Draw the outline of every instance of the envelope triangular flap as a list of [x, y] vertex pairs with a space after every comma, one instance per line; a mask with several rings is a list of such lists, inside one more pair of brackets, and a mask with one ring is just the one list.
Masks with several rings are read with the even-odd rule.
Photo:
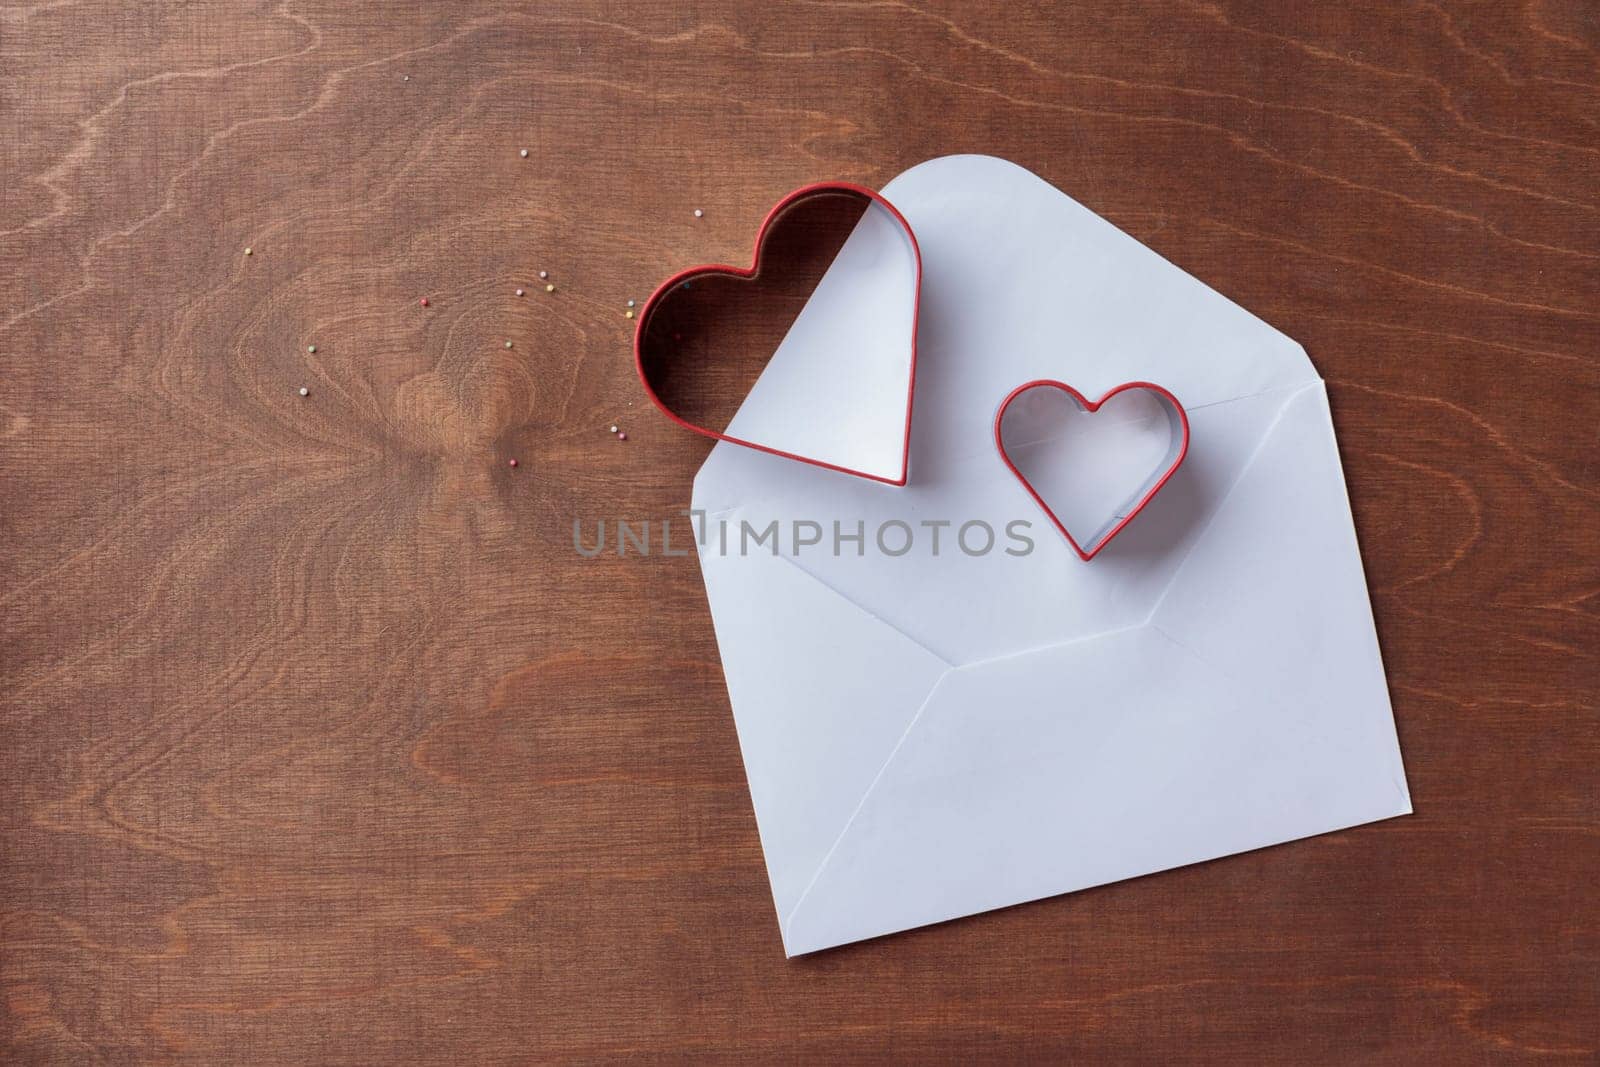
[[[1173, 501], [1193, 487], [1227, 485], [1256, 442], [1246, 434], [1272, 413], [1288, 388], [1317, 379], [1301, 347], [1025, 170], [989, 156], [955, 156], [924, 163], [890, 182], [884, 193], [909, 219], [923, 247], [923, 310], [908, 486], [887, 486], [732, 447], [716, 447], [696, 479], [695, 506], [712, 510], [739, 505], [760, 521], [804, 519], [873, 531], [892, 521], [907, 522], [920, 536], [911, 553], [891, 564], [818, 548], [795, 559], [819, 580], [956, 663], [1081, 637], [1143, 619], [1181, 554], [1150, 553], [1129, 563], [1129, 552], [1113, 550], [1087, 569], [1053, 532], [1022, 488], [998, 463], [991, 434], [995, 408], [1010, 387], [1035, 378], [1060, 378], [1092, 396], [1132, 378], [1160, 382], [1193, 411], [1237, 403], [1191, 450], [1188, 473], [1163, 491]], [[841, 354], [790, 334], [738, 416], [785, 409], [781, 382], [833, 378], [835, 388], [848, 388], [849, 378], [833, 375]], [[1014, 543], [997, 536], [1001, 548], [978, 557], [962, 554], [952, 541], [963, 523], [980, 521], [1000, 535], [1014, 519], [1035, 524], [1034, 546], [1024, 567], [1003, 552]], [[1162, 517], [1175, 513], [1159, 501], [1122, 538], [1172, 540], [1184, 532]], [[816, 294], [802, 315], [820, 333], [836, 302], [843, 320], [858, 321], [862, 305]], [[873, 229], [851, 237], [893, 243], [899, 236]], [[1196, 496], [1185, 523], [1215, 503], [1212, 497]], [[945, 524], [942, 548], [922, 523]]]
[[921, 242], [924, 269], [922, 330], [916, 415], [940, 426], [940, 445], [926, 459], [970, 455], [991, 438], [994, 413], [1001, 398], [986, 395], [997, 383], [1008, 380], [1011, 387], [1036, 378], [1062, 379], [1092, 398], [1133, 378], [1153, 381], [1172, 391], [1186, 407], [1194, 408], [1314, 380], [1319, 377], [1299, 344], [1022, 167], [993, 157], [970, 155], [939, 158], [913, 167], [886, 185], [882, 193], [902, 210]]

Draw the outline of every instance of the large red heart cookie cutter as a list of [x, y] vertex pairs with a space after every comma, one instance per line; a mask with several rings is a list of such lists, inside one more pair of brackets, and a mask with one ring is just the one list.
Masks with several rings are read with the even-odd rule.
[[[1081, 559], [1087, 562], [1106, 547], [1154, 497], [1171, 478], [1186, 457], [1189, 448], [1190, 430], [1186, 411], [1174, 395], [1164, 387], [1145, 381], [1126, 382], [1111, 389], [1092, 402], [1078, 390], [1058, 380], [1038, 379], [1019, 386], [1006, 396], [996, 414], [994, 424], [995, 443], [1003, 462], [1024, 487]], [[1044, 497], [1022, 472], [1007, 451], [1002, 426], [1006, 411], [1018, 398], [1035, 389], [1055, 389], [1067, 394], [1081, 411], [1092, 415], [1115, 396], [1131, 390], [1145, 390], [1157, 399], [1169, 417], [1172, 434], [1167, 455], [1105, 525], [1083, 544], [1073, 535]]]
[[[920, 250], [911, 227], [898, 210], [878, 192], [853, 183], [832, 181], [809, 184], [790, 192], [768, 212], [758, 231], [749, 268], [717, 263], [692, 266], [669, 277], [646, 300], [639, 315], [634, 337], [635, 364], [640, 381], [651, 402], [674, 423], [697, 434], [830, 470], [896, 486], [906, 486], [908, 479], [910, 434], [917, 358], [916, 343], [922, 269]], [[773, 225], [797, 205], [817, 197], [843, 195], [864, 198], [867, 207], [880, 206], [903, 232], [909, 246], [913, 276], [910, 309], [910, 341], [899, 474], [894, 477], [853, 468], [708, 428], [682, 417], [662, 399], [650, 379], [644, 354], [645, 337], [653, 315], [667, 296], [694, 279], [707, 276], [723, 276], [753, 282], [761, 272], [763, 252]]]

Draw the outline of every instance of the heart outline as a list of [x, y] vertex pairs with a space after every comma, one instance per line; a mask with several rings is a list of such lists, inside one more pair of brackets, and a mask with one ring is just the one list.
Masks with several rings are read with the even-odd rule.
[[[1101, 551], [1138, 515], [1175, 473], [1186, 457], [1190, 442], [1190, 425], [1185, 408], [1168, 389], [1147, 381], [1131, 381], [1115, 386], [1091, 402], [1079, 391], [1066, 383], [1053, 379], [1036, 379], [1015, 387], [1002, 401], [994, 419], [994, 435], [996, 447], [1003, 462], [1084, 562], [1088, 562]], [[1086, 551], [1064, 525], [1051, 507], [1012, 461], [1004, 446], [1001, 425], [1009, 405], [1022, 394], [1036, 388], [1053, 388], [1068, 393], [1087, 414], [1093, 414], [1110, 399], [1124, 391], [1142, 389], [1155, 393], [1166, 401], [1177, 414], [1181, 435], [1177, 454], [1151, 486], [1128, 511], [1125, 516]]]
[[[902, 488], [908, 483], [911, 429], [917, 361], [917, 336], [923, 267], [920, 249], [912, 228], [898, 209], [878, 192], [851, 182], [827, 181], [804, 185], [788, 193], [769, 210], [758, 229], [749, 268], [720, 263], [702, 264], [685, 268], [663, 281], [643, 304], [634, 333], [635, 369], [646, 395], [657, 409], [678, 425], [700, 435], [826, 469]], [[674, 413], [653, 390], [644, 368], [642, 351], [645, 333], [652, 316], [666, 295], [678, 286], [697, 277], [715, 275], [751, 280], [759, 273], [762, 252], [772, 226], [791, 208], [806, 198], [837, 193], [858, 194], [888, 211], [910, 243], [914, 272], [911, 308], [912, 317], [901, 470], [898, 479], [858, 470], [790, 452], [699, 426]]]

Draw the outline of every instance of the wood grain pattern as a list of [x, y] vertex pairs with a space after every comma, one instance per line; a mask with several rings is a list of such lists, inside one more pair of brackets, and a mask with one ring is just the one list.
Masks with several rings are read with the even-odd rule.
[[[1202, 0], [999, 5], [933, 0], [769, 3], [0, 0], [0, 1060], [18, 1063], [315, 1063], [794, 1059], [1439, 1062], [1600, 1058], [1600, 440], [1600, 9], [1590, 0], [1290, 3]], [[880, 184], [911, 163], [959, 150], [1013, 157], [1305, 344], [1329, 385], [1418, 815], [801, 959], [784, 961], [695, 560], [579, 559], [570, 518], [673, 515], [708, 444], [647, 411], [632, 374], [623, 304], [682, 264], [745, 258], [755, 223], [782, 191], [824, 177]]]

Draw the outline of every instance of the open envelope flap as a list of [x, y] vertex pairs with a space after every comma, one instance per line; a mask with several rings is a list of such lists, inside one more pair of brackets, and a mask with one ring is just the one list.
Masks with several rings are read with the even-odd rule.
[[795, 954], [1407, 813], [1410, 805], [1323, 388], [1318, 385], [1297, 395], [1283, 411], [1145, 626], [947, 671], [784, 927], [786, 951]]
[[[987, 156], [959, 156], [926, 162], [897, 177], [884, 191], [913, 224], [923, 248], [923, 312], [908, 486], [896, 488], [730, 447], [714, 449], [695, 481], [694, 506], [712, 513], [734, 510], [758, 525], [801, 519], [874, 531], [887, 522], [904, 522], [925, 535], [912, 553], [889, 562], [824, 551], [800, 553], [795, 561], [825, 584], [952, 662], [966, 662], [1079, 637], [1142, 620], [1186, 550], [1182, 540], [1204, 521], [1260, 440], [1261, 432], [1293, 390], [1319, 380], [1299, 345], [1022, 168]], [[1146, 378], [1172, 390], [1190, 411], [1195, 443], [1184, 466], [1134, 525], [1088, 569], [1053, 531], [1026, 492], [997, 459], [992, 422], [999, 402], [1014, 386], [1037, 378], [1059, 378], [1094, 396], [1124, 381]], [[831, 317], [858, 324], [862, 306], [818, 290], [801, 317], [812, 326], [787, 336], [741, 409], [741, 425], [784, 409], [783, 383], [804, 378], [848, 393], [857, 383], [848, 370], [850, 345], [812, 343]], [[968, 557], [951, 544], [963, 522], [980, 521], [1002, 535], [1015, 519], [1034, 524], [1035, 548], [1022, 564], [1002, 551]], [[900, 241], [899, 234], [864, 228], [851, 236], [851, 244]], [[948, 522], [942, 552], [928, 541], [923, 522]], [[814, 413], [798, 392], [795, 412]]]

